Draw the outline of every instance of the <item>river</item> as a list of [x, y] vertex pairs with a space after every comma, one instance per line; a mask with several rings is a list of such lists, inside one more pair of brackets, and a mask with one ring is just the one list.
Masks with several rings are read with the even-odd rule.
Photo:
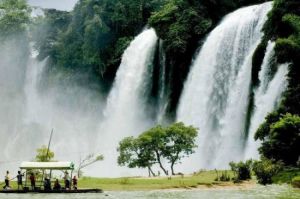
[[37, 194], [30, 194], [26, 195], [22, 194], [17, 195], [13, 194], [0, 194], [0, 199], [37, 199], [43, 197], [43, 199], [86, 199], [84, 198], [93, 199], [138, 199], [144, 198], [147, 199], [188, 199], [220, 199], [224, 198], [237, 199], [272, 199], [276, 198], [281, 199], [296, 199], [300, 198], [300, 189], [295, 189], [287, 185], [271, 185], [269, 186], [257, 186], [253, 188], [246, 190], [215, 189], [175, 190], [144, 191], [110, 191], [100, 194], [72, 194], [68, 195], [62, 194], [49, 194], [45, 195]]

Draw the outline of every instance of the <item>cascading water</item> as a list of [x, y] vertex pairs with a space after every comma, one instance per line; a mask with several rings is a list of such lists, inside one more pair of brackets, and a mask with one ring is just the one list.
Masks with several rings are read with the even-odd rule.
[[165, 118], [164, 117], [166, 112], [167, 104], [167, 96], [166, 77], [166, 56], [163, 47], [163, 42], [164, 41], [160, 40], [159, 45], [159, 57], [160, 63], [159, 61], [160, 67], [159, 84], [158, 103], [158, 104], [157, 123], [161, 124], [165, 122]]
[[[116, 150], [118, 143], [123, 137], [137, 135], [153, 125], [154, 121], [147, 116], [146, 109], [147, 108], [146, 104], [150, 81], [151, 83], [152, 78], [151, 74], [153, 69], [153, 62], [157, 41], [157, 37], [155, 31], [152, 29], [147, 29], [135, 38], [130, 45], [125, 51], [123, 55], [121, 64], [116, 75], [116, 78], [111, 91], [108, 97], [106, 106], [104, 113], [105, 118], [101, 125], [99, 137], [101, 144], [105, 140], [105, 144], [99, 146], [103, 152], [106, 159], [100, 167], [104, 170], [104, 174], [112, 176], [119, 172], [117, 175], [128, 175], [128, 169], [124, 169], [124, 174], [121, 168], [112, 169], [112, 165], [116, 165], [116, 159], [117, 155]], [[116, 173], [111, 172], [116, 170]]]
[[261, 30], [267, 18], [267, 14], [272, 6], [271, 2], [240, 9], [226, 16], [222, 23], [211, 32], [194, 62], [190, 73], [184, 88], [177, 113], [177, 120], [199, 127], [198, 150], [196, 154], [192, 157], [195, 167], [192, 169], [207, 168], [222, 168], [226, 167], [228, 162], [235, 161], [243, 159], [244, 142], [247, 112], [251, 85], [251, 76], [252, 56], [263, 35]]
[[274, 49], [275, 43], [269, 43], [263, 64], [262, 63], [262, 68], [259, 74], [260, 85], [255, 93], [254, 101], [255, 99], [255, 104], [253, 115], [250, 122], [249, 135], [248, 141], [246, 146], [245, 159], [255, 158], [254, 159], [259, 158], [258, 149], [259, 145], [259, 141], [254, 141], [254, 137], [255, 133], [259, 126], [264, 120], [268, 113], [269, 113], [277, 107], [280, 102], [282, 94], [286, 89], [288, 84], [287, 78], [288, 70], [288, 64], [279, 65], [275, 75], [272, 80], [270, 76], [271, 72], [270, 65], [270, 60], [274, 54]]

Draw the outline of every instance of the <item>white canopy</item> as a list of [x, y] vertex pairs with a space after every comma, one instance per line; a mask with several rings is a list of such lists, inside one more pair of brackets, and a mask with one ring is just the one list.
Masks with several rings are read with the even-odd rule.
[[74, 164], [71, 162], [22, 162], [20, 168], [21, 169], [26, 169], [24, 170], [33, 169], [43, 169], [60, 170], [73, 170], [74, 168]]

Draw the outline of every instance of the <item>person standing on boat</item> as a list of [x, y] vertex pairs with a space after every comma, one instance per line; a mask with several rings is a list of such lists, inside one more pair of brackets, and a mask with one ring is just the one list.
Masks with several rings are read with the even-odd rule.
[[50, 178], [46, 177], [45, 176], [44, 183], [44, 190], [49, 191], [51, 191], [51, 183]]
[[8, 172], [7, 170], [5, 177], [5, 187], [4, 185], [3, 189], [10, 189], [11, 188], [9, 184], [10, 182], [9, 170]]
[[72, 180], [73, 188], [75, 190], [77, 190], [77, 187], [78, 181], [76, 176], [74, 176]]
[[20, 172], [22, 171], [18, 171], [17, 179], [18, 189], [19, 191], [21, 186], [22, 190], [23, 188], [23, 182], [22, 184], [23, 179], [22, 179], [24, 175]]
[[64, 178], [65, 182], [65, 189], [68, 190], [70, 189], [70, 176], [68, 172], [66, 170]]
[[31, 183], [31, 186], [32, 190], [35, 190], [35, 180], [36, 182], [34, 173], [31, 173], [31, 174], [29, 178]]

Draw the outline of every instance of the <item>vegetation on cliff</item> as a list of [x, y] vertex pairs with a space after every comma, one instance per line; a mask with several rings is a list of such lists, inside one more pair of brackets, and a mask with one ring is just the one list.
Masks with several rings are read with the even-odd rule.
[[300, 2], [296, 0], [275, 0], [273, 10], [269, 13], [269, 17], [264, 27], [264, 32], [265, 34], [263, 43], [269, 40], [276, 41], [275, 54], [276, 63], [289, 63], [289, 72], [288, 76], [289, 84], [287, 91], [285, 93], [279, 109], [269, 114], [266, 119], [265, 123], [261, 125], [254, 138], [262, 141], [262, 145], [259, 151], [260, 151], [261, 155], [275, 161], [281, 161], [286, 165], [291, 166], [295, 166], [299, 160], [300, 154], [299, 147], [300, 135], [299, 131], [300, 97], [300, 83], [299, 79], [300, 73], [299, 67], [300, 63], [299, 55], [300, 51], [300, 14], [299, 10], [300, 6]]

